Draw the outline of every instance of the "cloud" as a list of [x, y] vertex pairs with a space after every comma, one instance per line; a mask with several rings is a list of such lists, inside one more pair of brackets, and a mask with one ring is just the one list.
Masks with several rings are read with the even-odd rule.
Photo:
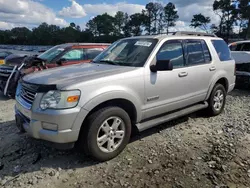
[[84, 8], [79, 4], [75, 1], [74, 0], [70, 0], [72, 3], [70, 7], [63, 7], [63, 8], [60, 12], [59, 10], [59, 15], [63, 17], [76, 18], [81, 18], [85, 16], [86, 16], [86, 14]]
[[43, 22], [47, 22], [49, 24], [55, 24], [61, 26], [65, 26], [69, 24], [63, 19], [59, 18], [58, 18], [54, 12], [49, 8], [45, 6], [38, 2], [36, 2], [32, 0], [0, 0], [0, 19], [3, 27], [3, 23], [7, 23], [9, 24], [5, 27], [8, 28], [8, 26], [23, 25], [37, 26]]
[[129, 15], [132, 14], [141, 12], [145, 7], [145, 5], [136, 4], [132, 4], [123, 2], [118, 2], [120, 3], [110, 4], [105, 3], [99, 4], [86, 4], [82, 5], [87, 14], [95, 15], [100, 14], [107, 13], [113, 16], [115, 15], [117, 11], [122, 11], [128, 13]]

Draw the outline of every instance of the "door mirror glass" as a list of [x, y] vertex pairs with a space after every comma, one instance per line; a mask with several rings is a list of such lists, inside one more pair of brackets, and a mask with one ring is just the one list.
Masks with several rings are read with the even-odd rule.
[[173, 70], [173, 66], [171, 62], [168, 60], [157, 60], [156, 64], [155, 65], [151, 65], [150, 68], [152, 72], [163, 71], [169, 71]]

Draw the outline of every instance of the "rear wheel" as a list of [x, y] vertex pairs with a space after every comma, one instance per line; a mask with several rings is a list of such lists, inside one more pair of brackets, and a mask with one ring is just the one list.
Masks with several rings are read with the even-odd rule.
[[87, 125], [82, 125], [86, 127], [81, 132], [79, 143], [84, 149], [86, 153], [90, 155], [96, 159], [100, 161], [104, 161], [109, 160], [115, 157], [122, 152], [128, 143], [130, 138], [131, 132], [131, 121], [129, 115], [122, 109], [118, 107], [106, 107], [95, 112], [88, 117], [87, 121]]
[[220, 84], [216, 84], [213, 89], [210, 96], [209, 101], [208, 99], [209, 106], [207, 110], [209, 114], [210, 115], [215, 116], [220, 114], [224, 109], [225, 104], [226, 100], [226, 91], [224, 86]]

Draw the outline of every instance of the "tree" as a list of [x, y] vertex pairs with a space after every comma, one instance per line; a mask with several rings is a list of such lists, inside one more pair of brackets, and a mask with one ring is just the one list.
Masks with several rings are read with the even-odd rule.
[[125, 12], [124, 19], [124, 25], [122, 29], [123, 31], [124, 36], [126, 37], [130, 37], [131, 35], [131, 29], [129, 23], [130, 25], [130, 18], [128, 14], [126, 13]]
[[11, 43], [18, 43], [23, 45], [28, 43], [28, 41], [30, 38], [32, 33], [28, 28], [24, 27], [15, 27], [17, 28], [13, 28], [10, 32]]
[[144, 15], [140, 13], [136, 13], [130, 16], [130, 20], [128, 25], [130, 26], [130, 30], [131, 34], [133, 34], [135, 36], [141, 35], [142, 31], [143, 22], [144, 18]]
[[233, 4], [233, 0], [215, 0], [213, 5], [213, 9], [218, 16], [220, 17], [219, 32], [220, 35], [224, 35], [226, 36], [226, 40], [228, 40], [230, 35], [230, 32], [232, 32], [232, 28], [237, 19], [237, 12], [234, 2]]
[[158, 25], [159, 27], [159, 25], [163, 26], [161, 24], [163, 20], [159, 18], [162, 15], [163, 9], [162, 5], [160, 3], [156, 3], [150, 2], [145, 6], [145, 10], [142, 11], [142, 16], [143, 14], [142, 20], [143, 18], [143, 24], [145, 27], [145, 29], [149, 35], [153, 33], [158, 33], [156, 32], [159, 31]]
[[115, 33], [117, 36], [122, 35], [122, 31], [125, 24], [125, 13], [121, 11], [118, 11], [114, 17]]
[[70, 27], [75, 28], [76, 26], [77, 25], [73, 22], [71, 22], [70, 25]]
[[95, 36], [98, 35], [98, 36], [105, 35], [114, 34], [115, 31], [114, 26], [114, 17], [111, 16], [106, 13], [105, 13], [101, 15], [98, 15], [88, 22], [86, 26]]
[[164, 14], [165, 14], [164, 16], [166, 24], [167, 35], [169, 33], [169, 29], [170, 27], [174, 27], [176, 25], [175, 23], [179, 18], [179, 16], [174, 4], [170, 2], [170, 3], [167, 4], [164, 8]]
[[239, 6], [239, 13], [240, 17], [243, 22], [243, 25], [244, 23], [247, 27], [245, 35], [245, 37], [246, 39], [249, 35], [250, 37], [250, 5], [249, 0], [238, 0]]
[[203, 30], [207, 32], [208, 32], [207, 30], [207, 26], [211, 21], [210, 17], [206, 17], [200, 13], [200, 14], [193, 15], [193, 18], [191, 22], [190, 26], [196, 28], [198, 27]]

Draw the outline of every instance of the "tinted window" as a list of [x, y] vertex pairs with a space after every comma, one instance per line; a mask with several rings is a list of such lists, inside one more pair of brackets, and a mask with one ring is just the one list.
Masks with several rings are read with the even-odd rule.
[[83, 54], [83, 50], [81, 49], [74, 49], [72, 50], [71, 50], [65, 53], [61, 58], [67, 60], [65, 61], [70, 61], [81, 60], [86, 59], [85, 55]]
[[189, 66], [203, 64], [205, 63], [205, 58], [203, 52], [203, 48], [201, 42], [202, 41], [188, 40], [186, 44], [187, 56], [187, 66]]
[[101, 48], [94, 48], [90, 49], [87, 49], [87, 55], [88, 59], [93, 59], [103, 51], [103, 49]]
[[157, 56], [157, 60], [166, 60], [171, 62], [173, 66], [173, 68], [177, 68], [185, 66], [184, 65], [184, 61], [183, 50], [182, 43], [179, 41], [167, 41], [162, 47], [158, 53]]
[[232, 60], [230, 51], [225, 41], [223, 40], [212, 40], [212, 43], [215, 48], [215, 50], [216, 50], [219, 57], [221, 61], [225, 61]]
[[245, 43], [242, 49], [242, 51], [250, 51], [250, 43]]
[[212, 58], [211, 60], [211, 55], [207, 45], [205, 41], [201, 41], [202, 45], [205, 58], [205, 62], [207, 63], [211, 62]]

